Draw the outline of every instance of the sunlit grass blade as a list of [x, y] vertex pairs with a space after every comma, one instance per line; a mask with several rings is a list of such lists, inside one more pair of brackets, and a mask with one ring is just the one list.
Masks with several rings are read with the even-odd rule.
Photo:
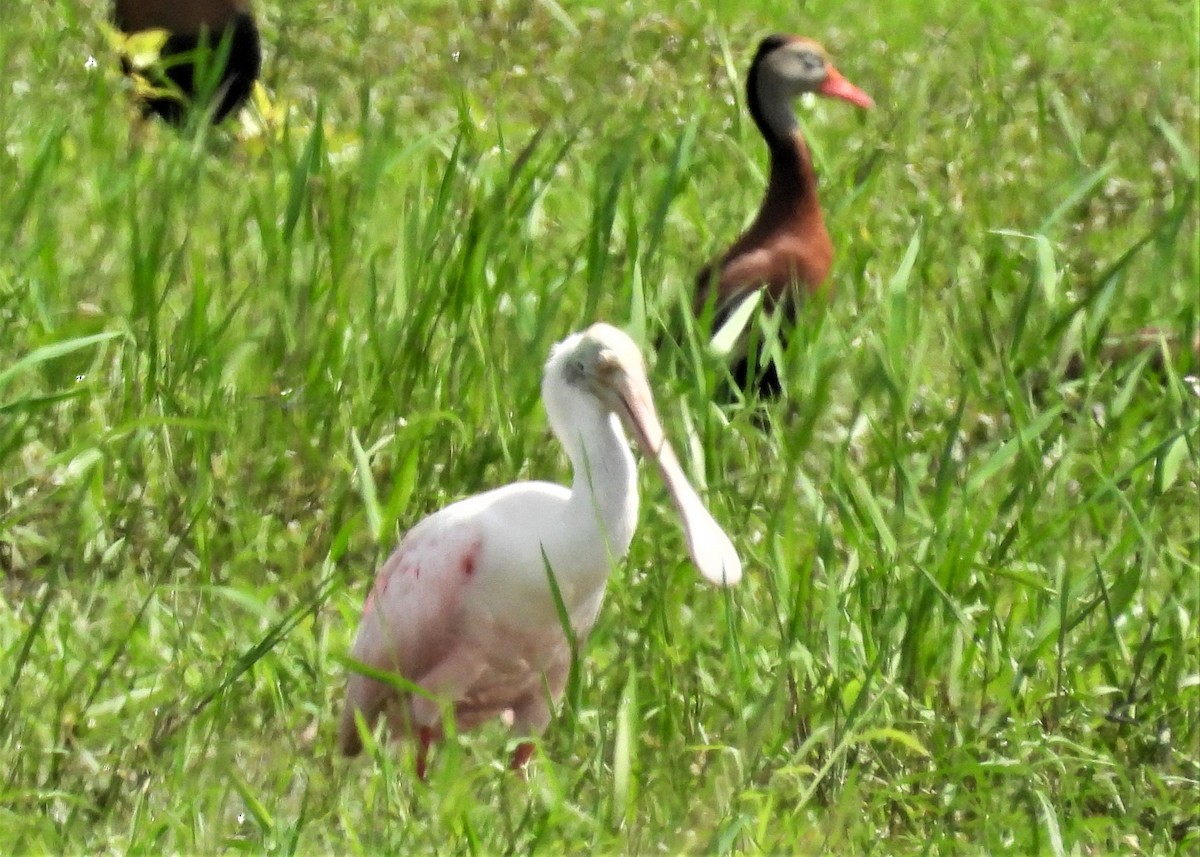
[[351, 432], [351, 440], [360, 494], [372, 538], [376, 540], [383, 538], [383, 518], [378, 499], [378, 494], [370, 464], [370, 460], [359, 439], [356, 432]]
[[617, 714], [613, 753], [613, 782], [611, 824], [616, 828], [631, 820], [637, 795], [636, 782], [633, 777], [633, 769], [635, 762], [635, 744], [638, 734], [637, 670], [630, 669]]
[[22, 357], [12, 364], [0, 371], [0, 390], [4, 389], [13, 379], [39, 365], [103, 342], [109, 341], [122, 335], [120, 331], [111, 331], [54, 343], [41, 347]]

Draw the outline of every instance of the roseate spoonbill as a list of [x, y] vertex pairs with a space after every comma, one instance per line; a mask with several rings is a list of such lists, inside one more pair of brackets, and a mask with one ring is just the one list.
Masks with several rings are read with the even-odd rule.
[[[429, 694], [407, 693], [359, 673], [350, 674], [339, 736], [340, 750], [352, 756], [362, 748], [356, 714], [371, 728], [384, 715], [395, 735], [418, 737], [417, 774], [424, 778], [428, 746], [443, 736], [440, 703], [447, 703], [460, 731], [496, 716], [511, 714], [513, 730], [524, 737], [543, 732], [568, 678], [571, 648], [560, 620], [555, 585], [575, 640], [585, 639], [599, 611], [611, 565], [627, 554], [638, 518], [637, 470], [622, 424], [634, 435], [645, 455], [655, 460], [680, 518], [691, 557], [701, 574], [714, 584], [727, 585], [739, 581], [742, 567], [735, 549], [688, 482], [658, 420], [639, 349], [628, 336], [608, 324], [596, 324], [554, 346], [545, 368], [542, 395], [552, 430], [564, 446], [573, 466], [572, 488], [544, 482], [519, 482], [461, 500], [427, 517], [410, 530], [381, 569], [367, 598], [352, 656], [373, 668], [396, 673]], [[521, 768], [533, 752], [533, 743], [523, 741], [513, 755], [512, 768]]]
[[[248, 0], [115, 0], [113, 19], [116, 27], [126, 33], [157, 29], [169, 32], [157, 67], [150, 71], [151, 83], [165, 90], [178, 90], [183, 99], [171, 91], [148, 96], [144, 103], [146, 111], [155, 113], [176, 125], [184, 119], [190, 102], [199, 95], [194, 53], [206, 49], [214, 63], [220, 55], [223, 41], [228, 41], [228, 50], [218, 86], [213, 94], [215, 103], [213, 121], [218, 122], [245, 103], [261, 70], [261, 49], [259, 33]], [[122, 61], [127, 74], [135, 71], [127, 58]]]
[[[862, 108], [872, 107], [872, 98], [845, 79], [830, 62], [824, 49], [814, 41], [794, 36], [776, 34], [761, 41], [747, 77], [747, 101], [749, 112], [766, 142], [769, 153], [769, 179], [764, 198], [751, 225], [716, 262], [703, 267], [697, 278], [694, 309], [699, 315], [711, 301], [715, 306], [714, 329], [719, 328], [743, 299], [762, 288], [765, 306], [778, 308], [794, 319], [797, 301], [819, 289], [829, 274], [834, 250], [822, 216], [811, 154], [791, 104], [796, 97], [807, 92], [844, 100]], [[773, 363], [759, 369], [755, 355], [742, 353], [730, 369], [736, 384], [744, 390], [756, 385], [762, 395], [774, 396], [781, 392], [778, 372]]]

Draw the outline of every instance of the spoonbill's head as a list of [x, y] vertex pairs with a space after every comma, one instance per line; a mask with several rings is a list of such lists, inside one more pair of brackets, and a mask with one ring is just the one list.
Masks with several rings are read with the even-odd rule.
[[575, 427], [567, 423], [581, 418], [578, 411], [566, 405], [565, 399], [578, 399], [581, 394], [599, 404], [602, 412], [616, 414], [638, 443], [645, 456], [655, 461], [680, 516], [691, 556], [702, 576], [722, 586], [735, 583], [741, 578], [741, 562], [729, 538], [712, 517], [687, 479], [665, 435], [654, 404], [641, 351], [630, 337], [610, 324], [597, 323], [585, 330], [568, 337], [553, 348], [545, 371], [543, 395], [556, 432], [565, 442]]
[[777, 34], [765, 38], [760, 44], [751, 68], [751, 75], [758, 89], [757, 95], [765, 101], [780, 97], [790, 100], [804, 93], [811, 93], [844, 100], [862, 108], [871, 108], [874, 102], [866, 93], [846, 80], [831, 63], [825, 49], [815, 41], [797, 36]]
[[546, 368], [545, 387], [557, 382], [591, 395], [606, 409], [624, 417], [629, 408], [631, 399], [637, 398], [653, 410], [653, 403], [649, 399], [649, 389], [645, 366], [640, 350], [629, 336], [609, 324], [597, 323], [585, 330], [568, 337], [554, 347]]

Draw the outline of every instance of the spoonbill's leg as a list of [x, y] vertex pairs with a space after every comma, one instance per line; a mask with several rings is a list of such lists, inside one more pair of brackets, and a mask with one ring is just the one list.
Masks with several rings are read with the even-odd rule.
[[[560, 698], [566, 682], [570, 666], [566, 662], [553, 666], [544, 673], [545, 684], [537, 687], [513, 708], [513, 730], [515, 734], [523, 736], [540, 735], [545, 731], [552, 717], [551, 704]], [[531, 741], [522, 741], [514, 750], [509, 768], [523, 775], [524, 768], [535, 753], [536, 745]]]
[[515, 772], [523, 779], [525, 775], [525, 767], [536, 752], [536, 745], [531, 741], [525, 741], [518, 744], [514, 751], [510, 762], [509, 769]]
[[470, 647], [460, 647], [455, 649], [416, 683], [430, 695], [411, 693], [409, 707], [412, 723], [417, 728], [419, 743], [417, 761], [417, 773], [421, 781], [425, 779], [429, 747], [442, 733], [441, 701], [451, 701], [463, 698], [484, 670], [487, 665], [478, 651]]
[[429, 727], [421, 727], [418, 734], [419, 740], [416, 762], [416, 772], [418, 779], [423, 782], [426, 781], [428, 753], [430, 745], [432, 744], [434, 733], [433, 729]]
[[[541, 734], [547, 726], [551, 718], [551, 712], [543, 691], [540, 687], [535, 693], [525, 698], [513, 711], [513, 730], [515, 734], [525, 736]], [[534, 754], [537, 746], [531, 741], [523, 741], [515, 748], [510, 762], [509, 769], [516, 772], [523, 777], [525, 767]]]

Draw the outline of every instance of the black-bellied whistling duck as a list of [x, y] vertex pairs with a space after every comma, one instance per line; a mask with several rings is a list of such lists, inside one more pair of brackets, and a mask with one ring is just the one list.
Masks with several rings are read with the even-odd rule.
[[[764, 290], [764, 304], [793, 316], [798, 299], [817, 291], [828, 277], [834, 250], [821, 213], [811, 153], [803, 137], [792, 104], [795, 98], [807, 92], [844, 100], [865, 109], [873, 105], [871, 98], [843, 77], [830, 62], [824, 49], [814, 41], [790, 35], [771, 35], [761, 42], [747, 76], [747, 102], [749, 111], [768, 146], [770, 163], [768, 186], [756, 219], [715, 264], [706, 266], [698, 276], [693, 309], [700, 315], [711, 301], [715, 306], [714, 329], [718, 329], [738, 304], [757, 289]], [[747, 390], [753, 382], [764, 396], [780, 393], [779, 375], [773, 364], [762, 368], [760, 375], [755, 356], [742, 354], [730, 369], [737, 386]]]
[[[213, 122], [219, 122], [242, 105], [250, 94], [261, 69], [261, 47], [259, 34], [248, 0], [115, 0], [113, 19], [116, 27], [126, 33], [157, 29], [167, 30], [169, 36], [161, 51], [160, 70], [163, 79], [150, 81], [168, 88], [177, 88], [189, 102], [197, 97], [201, 81], [197, 80], [196, 65], [191, 54], [206, 48], [215, 60], [223, 43], [228, 40], [228, 51], [224, 69], [214, 93]], [[170, 94], [150, 96], [145, 103], [146, 112], [153, 112], [173, 123], [182, 122], [190, 104]], [[125, 69], [127, 73], [133, 70], [126, 60]]]

